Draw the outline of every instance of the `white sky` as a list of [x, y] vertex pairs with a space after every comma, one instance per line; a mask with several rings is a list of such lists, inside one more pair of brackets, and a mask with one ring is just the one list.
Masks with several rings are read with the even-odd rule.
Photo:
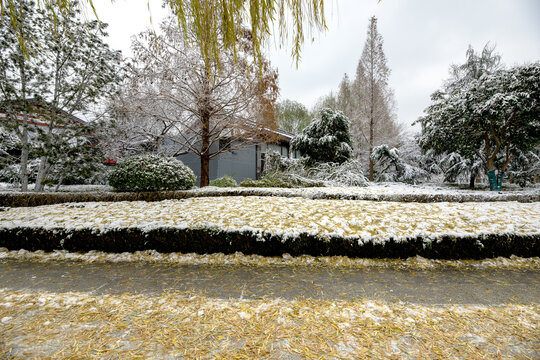
[[[305, 44], [298, 70], [289, 54], [289, 49], [278, 50], [274, 44], [268, 49], [272, 64], [279, 69], [280, 78], [281, 98], [299, 101], [309, 108], [322, 96], [337, 88], [345, 72], [352, 79], [364, 45], [369, 17], [375, 15], [378, 19], [378, 28], [384, 40], [384, 50], [391, 70], [390, 85], [394, 90], [398, 108], [398, 121], [408, 125], [419, 117], [429, 104], [429, 95], [439, 87], [448, 74], [449, 65], [453, 63], [463, 63], [468, 44], [480, 51], [488, 41], [496, 45], [496, 51], [502, 54], [503, 64], [512, 65], [540, 60], [540, 0], [381, 0], [326, 0], [328, 17], [328, 31], [317, 36], [315, 42]], [[109, 44], [129, 56], [130, 37], [150, 26], [150, 15], [147, 6], [150, 2], [153, 26], [157, 29], [159, 20], [166, 13], [159, 0], [117, 0], [111, 5], [109, 0], [95, 0], [98, 14], [103, 21], [109, 23]]]

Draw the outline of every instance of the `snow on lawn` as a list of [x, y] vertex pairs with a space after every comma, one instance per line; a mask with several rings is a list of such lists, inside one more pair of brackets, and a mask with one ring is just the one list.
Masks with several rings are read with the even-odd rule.
[[288, 359], [313, 358], [366, 359], [412, 358], [416, 359], [457, 358], [475, 359], [486, 358], [538, 358], [540, 308], [538, 304], [507, 304], [500, 306], [459, 305], [445, 306], [430, 306], [367, 300], [352, 300], [346, 301], [299, 299], [290, 301], [279, 299], [244, 300], [238, 299], [217, 299], [172, 292], [157, 296], [127, 294], [117, 295], [98, 295], [91, 293], [58, 293], [0, 290], [0, 358], [43, 358], [66, 359], [97, 358], [127, 358], [164, 359], [181, 358], [198, 359], [215, 358]]
[[226, 230], [244, 230], [292, 236], [303, 232], [324, 236], [335, 235], [356, 238], [366, 241], [384, 241], [392, 237], [397, 240], [420, 236], [429, 238], [444, 235], [462, 236], [501, 233], [528, 235], [540, 235], [540, 203], [497, 202], [487, 203], [410, 203], [349, 200], [316, 200], [301, 198], [267, 197], [204, 197], [156, 202], [98, 202], [61, 204], [27, 208], [7, 208], [0, 212], [0, 228], [21, 227], [79, 229], [88, 228], [102, 231], [117, 228], [134, 227], [146, 230], [163, 227], [185, 228], [204, 227], [215, 227]]

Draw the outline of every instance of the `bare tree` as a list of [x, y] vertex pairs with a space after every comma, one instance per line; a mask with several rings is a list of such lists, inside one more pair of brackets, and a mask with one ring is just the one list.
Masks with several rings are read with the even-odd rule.
[[[187, 42], [175, 19], [170, 18], [161, 23], [161, 35], [150, 31], [140, 34], [133, 42], [134, 58], [130, 67], [130, 74], [116, 107], [123, 116], [125, 124], [130, 124], [137, 139], [154, 144], [150, 147], [155, 151], [164, 151], [173, 157], [190, 151], [201, 158], [201, 187], [209, 184], [209, 161], [220, 153], [258, 141], [264, 140], [272, 135], [271, 130], [277, 128], [274, 112], [274, 106], [278, 95], [277, 74], [268, 61], [256, 62], [249, 31], [241, 28], [237, 35], [240, 46], [236, 52], [229, 50], [220, 42], [219, 61], [210, 60], [202, 55], [199, 44]], [[213, 26], [212, 21], [197, 26]], [[185, 31], [192, 31], [188, 25]]]
[[[354, 127], [353, 136], [356, 136], [355, 143], [359, 145], [362, 143], [362, 138], [358, 138], [359, 134], [367, 141], [369, 154], [371, 155], [375, 146], [398, 135], [400, 130], [394, 120], [394, 107], [393, 94], [388, 85], [388, 78], [390, 74], [383, 48], [383, 40], [377, 29], [377, 19], [372, 17], [368, 26], [367, 37], [357, 69], [357, 76], [355, 82], [356, 93], [358, 97], [358, 116], [351, 120], [359, 122]], [[369, 180], [373, 181], [374, 162], [370, 155], [369, 160]]]

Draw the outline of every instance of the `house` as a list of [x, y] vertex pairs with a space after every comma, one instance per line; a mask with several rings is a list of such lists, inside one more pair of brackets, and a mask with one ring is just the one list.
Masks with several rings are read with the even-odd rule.
[[[0, 119], [1, 125], [6, 125], [4, 129], [8, 131], [14, 131], [17, 123], [22, 125], [26, 119], [28, 126], [28, 140], [32, 141], [37, 137], [40, 132], [46, 132], [50, 125], [51, 118], [58, 119], [54, 125], [54, 130], [57, 131], [62, 128], [67, 124], [86, 125], [85, 121], [62, 110], [57, 109], [40, 99], [32, 98], [27, 100], [23, 103], [22, 101], [5, 101], [0, 103]], [[14, 148], [9, 151], [11, 155], [20, 156], [20, 148]]]
[[[300, 155], [296, 152], [291, 150], [290, 143], [295, 134], [279, 130], [268, 130], [273, 132], [273, 141], [268, 143], [263, 141], [243, 146], [233, 146], [228, 142], [224, 140], [215, 143], [211, 149], [211, 152], [215, 152], [229, 146], [230, 150], [222, 152], [210, 160], [210, 164], [209, 177], [210, 181], [227, 175], [232, 176], [238, 183], [247, 178], [254, 179], [259, 179], [265, 168], [265, 163], [266, 153], [272, 151], [278, 152], [281, 156], [286, 157], [295, 158]], [[200, 157], [193, 153], [189, 152], [176, 157], [192, 169], [197, 177], [197, 185], [199, 185], [200, 173]]]
[[[30, 98], [32, 99], [27, 99], [25, 104], [20, 101], [3, 102], [0, 106], [0, 120], [4, 120], [16, 117], [21, 125], [24, 120], [24, 114], [23, 109], [26, 107], [28, 126], [44, 129], [49, 127], [51, 118], [63, 119], [61, 120], [75, 124], [83, 125], [87, 123], [79, 118], [62, 110], [55, 108], [44, 101], [36, 98]], [[54, 127], [62, 127], [62, 125], [57, 125]]]
[[[53, 133], [58, 133], [63, 129], [72, 125], [81, 126], [86, 126], [91, 124], [63, 110], [59, 109], [40, 99], [36, 98], [29, 98], [24, 103], [21, 101], [6, 101], [0, 104], [0, 121], [11, 121], [10, 126], [13, 127], [16, 119], [21, 126], [25, 118], [25, 112], [28, 126], [28, 131], [29, 141], [34, 140], [40, 132], [43, 133], [47, 131], [51, 124], [51, 118], [56, 120], [53, 126]], [[100, 145], [98, 140], [92, 133], [85, 133], [91, 147], [96, 147]], [[104, 165], [116, 165], [116, 160], [109, 158], [103, 160]], [[20, 149], [13, 149], [9, 154], [19, 156], [20, 154]]]

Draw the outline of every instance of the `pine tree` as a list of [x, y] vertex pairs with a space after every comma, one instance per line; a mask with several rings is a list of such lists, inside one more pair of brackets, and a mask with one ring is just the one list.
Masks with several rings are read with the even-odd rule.
[[320, 113], [319, 118], [315, 119], [298, 135], [292, 140], [291, 145], [292, 149], [307, 157], [308, 164], [312, 165], [318, 163], [342, 163], [351, 158], [352, 152], [349, 128], [349, 122], [346, 116], [340, 111], [325, 108]]

